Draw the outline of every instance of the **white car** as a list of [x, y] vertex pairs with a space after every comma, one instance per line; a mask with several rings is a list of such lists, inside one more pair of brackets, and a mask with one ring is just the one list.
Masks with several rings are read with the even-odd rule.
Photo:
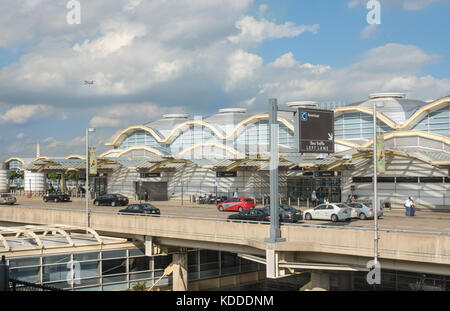
[[0, 195], [0, 204], [7, 204], [14, 205], [16, 202], [16, 198], [12, 195], [7, 193], [3, 193], [1, 194]]
[[334, 222], [350, 220], [351, 218], [351, 208], [343, 203], [328, 203], [324, 204], [321, 204], [314, 208], [304, 211], [304, 220], [311, 220], [315, 219], [322, 220], [330, 220]]
[[[351, 217], [354, 218], [358, 218], [362, 220], [373, 218], [374, 218], [374, 211], [372, 207], [372, 203], [368, 202], [365, 203], [361, 202], [356, 202], [352, 203], [347, 203], [348, 206], [352, 208]], [[380, 206], [378, 206], [377, 214], [378, 218], [382, 216], [383, 216], [383, 208]]]

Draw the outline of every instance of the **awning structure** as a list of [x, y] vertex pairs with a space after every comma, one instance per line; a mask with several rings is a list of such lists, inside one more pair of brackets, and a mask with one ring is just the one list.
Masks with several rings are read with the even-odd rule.
[[[121, 167], [133, 168], [140, 173], [148, 173], [171, 172], [181, 169], [188, 163], [192, 163], [197, 166], [215, 171], [227, 172], [236, 171], [248, 171], [269, 170], [270, 162], [269, 157], [248, 158], [236, 159], [181, 159], [154, 155], [148, 158], [136, 159], [111, 158], [101, 157], [97, 159], [99, 172], [104, 173], [113, 171]], [[372, 157], [373, 152], [372, 148], [359, 148], [329, 155], [302, 155], [298, 153], [280, 153], [279, 169], [326, 170], [345, 170], [349, 169], [360, 161], [365, 160]], [[76, 158], [59, 158], [39, 157], [23, 168], [35, 172], [49, 172], [66, 173], [70, 171], [77, 171], [81, 173], [85, 172], [86, 167], [86, 163], [84, 159]], [[385, 149], [386, 156], [405, 158], [422, 162], [435, 167], [443, 169], [450, 168], [450, 153], [444, 152], [435, 152], [424, 149], [399, 148], [393, 149]]]
[[45, 250], [72, 247], [80, 247], [110, 244], [123, 243], [127, 241], [126, 239], [113, 238], [100, 236], [95, 230], [88, 228], [60, 225], [29, 225], [18, 227], [0, 227], [0, 253], [19, 252], [47, 249]]

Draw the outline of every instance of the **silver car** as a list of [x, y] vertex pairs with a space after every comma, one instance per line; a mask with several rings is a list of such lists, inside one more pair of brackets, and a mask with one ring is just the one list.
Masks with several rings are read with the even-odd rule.
[[1, 194], [0, 195], [0, 204], [8, 204], [12, 205], [16, 203], [16, 198], [12, 195], [7, 193], [3, 193]]
[[[372, 207], [372, 203], [370, 202], [355, 202], [351, 203], [347, 203], [348, 206], [352, 208], [351, 215], [352, 218], [358, 218], [362, 220], [373, 218], [374, 218], [374, 211]], [[383, 216], [383, 208], [379, 206], [378, 208], [377, 215], [378, 213], [378, 218], [382, 216]]]

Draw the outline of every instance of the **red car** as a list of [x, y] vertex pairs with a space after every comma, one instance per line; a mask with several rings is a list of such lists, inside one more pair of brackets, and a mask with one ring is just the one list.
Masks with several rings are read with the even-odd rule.
[[255, 203], [253, 199], [244, 197], [236, 197], [227, 200], [219, 204], [217, 207], [219, 211], [239, 211], [239, 212], [253, 208], [255, 208]]

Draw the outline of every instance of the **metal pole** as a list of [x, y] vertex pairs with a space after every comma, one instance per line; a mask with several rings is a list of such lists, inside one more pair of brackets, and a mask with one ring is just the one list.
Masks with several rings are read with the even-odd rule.
[[86, 212], [86, 228], [90, 228], [89, 201], [90, 194], [89, 189], [89, 152], [88, 148], [89, 144], [89, 130], [90, 129], [86, 128], [86, 158], [85, 156], [86, 162], [86, 186], [85, 184], [86, 190], [85, 200]]
[[374, 197], [373, 201], [374, 217], [374, 264], [377, 265], [378, 259], [378, 216], [377, 209], [378, 205], [377, 190], [377, 135], [376, 130], [377, 132], [377, 128], [376, 120], [377, 122], [376, 111], [376, 100], [373, 103], [373, 170], [373, 187]]
[[270, 237], [265, 242], [274, 243], [284, 241], [281, 237], [281, 233], [279, 221], [278, 178], [279, 147], [278, 144], [279, 137], [278, 136], [279, 131], [278, 128], [278, 116], [277, 118], [278, 107], [276, 99], [269, 99], [269, 122], [270, 130], [269, 128], [270, 138], [270, 216], [271, 214], [270, 223]]

